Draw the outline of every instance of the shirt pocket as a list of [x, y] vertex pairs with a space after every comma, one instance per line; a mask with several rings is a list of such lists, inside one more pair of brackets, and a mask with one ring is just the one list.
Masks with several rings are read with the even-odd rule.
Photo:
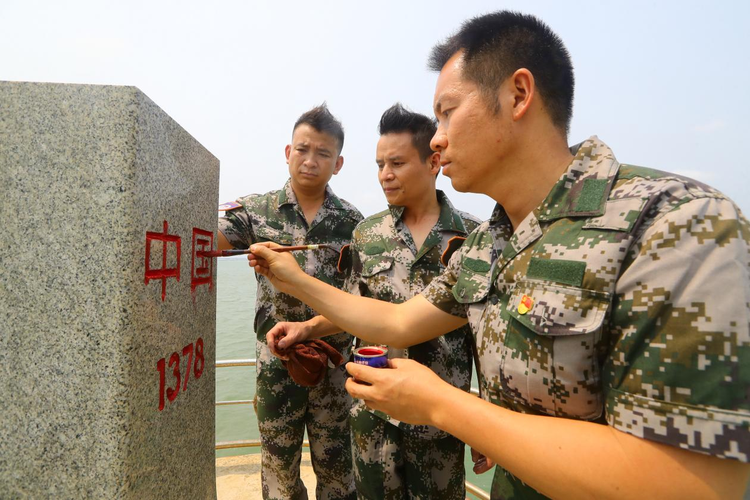
[[530, 280], [517, 282], [508, 304], [509, 322], [501, 353], [501, 385], [506, 396], [545, 414], [589, 420], [599, 418], [603, 409], [600, 366], [597, 355], [605, 317], [610, 303], [610, 294], [538, 281]]
[[394, 257], [385, 255], [377, 255], [366, 258], [362, 263], [362, 267], [360, 287], [360, 294], [364, 296], [377, 298], [379, 300], [383, 300], [393, 302], [395, 297], [394, 285], [392, 279], [394, 264]]
[[272, 228], [266, 225], [253, 226], [253, 230], [256, 238], [256, 242], [260, 242], [269, 241], [277, 243], [281, 245], [288, 246], [293, 244], [293, 236], [283, 230]]
[[466, 311], [468, 320], [472, 330], [478, 333], [481, 323], [481, 319], [486, 308], [485, 302], [488, 296], [491, 286], [491, 264], [484, 261], [468, 258], [464, 258], [461, 263], [459, 273], [455, 284], [452, 289], [452, 293], [456, 302], [463, 305]]

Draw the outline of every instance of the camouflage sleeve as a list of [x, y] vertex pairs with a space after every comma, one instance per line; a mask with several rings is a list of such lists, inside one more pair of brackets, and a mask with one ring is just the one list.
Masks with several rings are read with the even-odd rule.
[[251, 220], [244, 206], [230, 211], [227, 211], [223, 217], [219, 217], [218, 222], [218, 229], [222, 232], [229, 242], [235, 248], [244, 249], [249, 247], [254, 241]]
[[613, 427], [636, 436], [689, 450], [747, 462], [750, 457], [750, 328], [750, 226], [732, 203], [725, 199], [693, 199], [663, 215], [641, 235], [629, 258], [631, 262], [618, 280], [610, 322], [613, 337], [617, 339], [603, 370], [608, 422]]
[[352, 235], [352, 240], [350, 244], [350, 263], [348, 275], [343, 289], [353, 295], [360, 295], [360, 287], [362, 271], [363, 267], [358, 243], [359, 232], [355, 229]]
[[454, 252], [446, 268], [440, 275], [433, 279], [430, 284], [420, 293], [425, 299], [443, 311], [457, 317], [467, 318], [466, 305], [457, 302], [452, 292], [453, 287], [457, 281], [462, 255], [467, 247], [463, 245], [460, 249]]

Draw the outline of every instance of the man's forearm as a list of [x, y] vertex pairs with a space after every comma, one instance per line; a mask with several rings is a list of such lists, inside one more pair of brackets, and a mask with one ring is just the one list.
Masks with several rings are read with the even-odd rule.
[[490, 458], [539, 491], [553, 498], [684, 498], [741, 497], [748, 477], [748, 465], [732, 460], [721, 459], [638, 438], [604, 425], [569, 419], [522, 414], [490, 404], [447, 385], [436, 393], [432, 424], [450, 433]]
[[342, 332], [343, 330], [337, 326], [325, 317], [321, 315], [319, 315], [305, 322], [305, 325], [308, 329], [308, 339], [320, 338]]
[[307, 275], [300, 274], [291, 293], [327, 318], [328, 322], [368, 342], [385, 344], [398, 348], [405, 348], [429, 340], [461, 326], [466, 323], [465, 319], [455, 317], [441, 311], [427, 302], [424, 298], [418, 296], [403, 304], [395, 304], [349, 294]]

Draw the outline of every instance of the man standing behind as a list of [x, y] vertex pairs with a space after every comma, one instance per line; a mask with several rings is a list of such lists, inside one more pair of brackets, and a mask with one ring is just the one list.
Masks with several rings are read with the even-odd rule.
[[[279, 359], [272, 356], [265, 342], [266, 334], [278, 321], [303, 321], [314, 317], [314, 311], [294, 297], [276, 291], [264, 277], [257, 275], [258, 283], [254, 329], [256, 333], [257, 413], [262, 445], [262, 478], [263, 498], [284, 499], [308, 498], [299, 473], [303, 435], [307, 426], [313, 467], [317, 477], [316, 498], [321, 499], [354, 498], [354, 486], [351, 462], [351, 450], [347, 418], [352, 401], [344, 388], [344, 366], [330, 370], [318, 385], [310, 388], [297, 385]], [[337, 271], [339, 249], [350, 241], [352, 230], [363, 217], [355, 207], [335, 195], [328, 186], [329, 180], [341, 170], [344, 159], [340, 154], [344, 140], [344, 131], [340, 123], [323, 104], [303, 114], [294, 125], [292, 143], [286, 146], [285, 152], [291, 178], [281, 190], [239, 198], [219, 221], [218, 249], [247, 248], [255, 242], [272, 241], [282, 245], [328, 244], [329, 248], [294, 253], [297, 263], [311, 276], [339, 288], [344, 286], [345, 276]], [[347, 359], [351, 351], [351, 336], [343, 333], [325, 339]]]
[[[355, 230], [351, 247], [351, 272], [348, 289], [351, 293], [400, 304], [417, 294], [445, 269], [440, 256], [448, 257], [449, 242], [458, 243], [480, 223], [479, 219], [455, 209], [442, 191], [436, 190], [436, 177], [440, 170], [440, 155], [430, 149], [430, 141], [436, 130], [436, 123], [426, 116], [409, 111], [397, 104], [385, 111], [380, 120], [376, 159], [379, 180], [390, 208], [367, 218]], [[351, 424], [357, 493], [361, 499], [420, 498], [465, 499], [464, 474], [464, 443], [436, 427], [402, 423], [381, 412], [373, 412], [359, 399], [352, 411]], [[390, 357], [409, 357], [428, 367], [450, 384], [466, 391], [470, 388], [472, 360], [470, 330], [464, 327], [406, 350], [390, 349]], [[312, 337], [326, 335], [339, 330], [322, 316], [303, 324], [278, 324], [268, 335], [269, 346], [282, 334], [281, 347]]]

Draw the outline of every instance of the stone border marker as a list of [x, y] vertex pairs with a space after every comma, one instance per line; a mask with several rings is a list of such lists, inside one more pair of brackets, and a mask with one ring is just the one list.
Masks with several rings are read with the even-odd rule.
[[135, 87], [0, 82], [0, 365], [0, 498], [215, 498], [214, 439], [215, 361], [215, 262], [196, 253], [215, 247], [220, 162]]

